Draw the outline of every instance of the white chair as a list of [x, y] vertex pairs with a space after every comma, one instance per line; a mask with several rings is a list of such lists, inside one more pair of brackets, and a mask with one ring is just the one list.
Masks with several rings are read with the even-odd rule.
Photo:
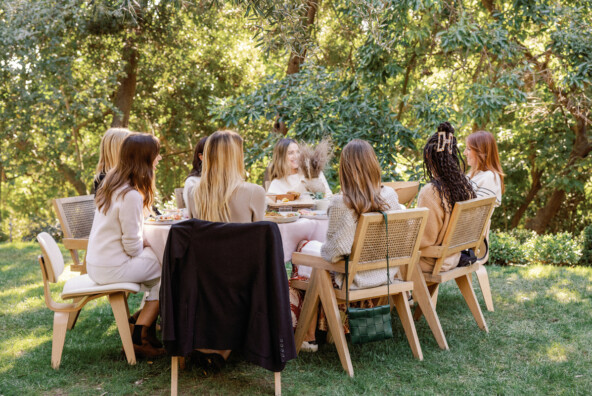
[[65, 303], [55, 302], [52, 298], [49, 283], [57, 283], [64, 269], [64, 262], [63, 257], [55, 240], [47, 232], [39, 233], [37, 238], [43, 254], [38, 257], [43, 277], [45, 301], [48, 308], [54, 312], [52, 351], [51, 364], [54, 369], [58, 369], [61, 361], [61, 357], [67, 330], [73, 328], [80, 310], [90, 301], [104, 296], [108, 297], [113, 311], [128, 363], [134, 365], [136, 361], [129, 324], [128, 325], [129, 312], [126, 293], [137, 293], [140, 289], [140, 285], [135, 283], [120, 283], [104, 285], [100, 285], [91, 280], [87, 274], [66, 280], [61, 296], [62, 300], [73, 299], [74, 303]]

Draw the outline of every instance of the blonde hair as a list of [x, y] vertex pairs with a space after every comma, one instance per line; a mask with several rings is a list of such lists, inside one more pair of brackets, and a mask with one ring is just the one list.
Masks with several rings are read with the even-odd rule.
[[347, 207], [354, 210], [358, 216], [364, 213], [388, 210], [388, 205], [380, 195], [381, 189], [381, 169], [377, 158], [373, 148], [368, 142], [358, 139], [354, 139], [345, 146], [342, 152], [340, 160], [339, 175], [344, 202]]
[[158, 139], [151, 134], [135, 133], [127, 137], [121, 145], [120, 156], [117, 165], [108, 173], [103, 181], [102, 186], [96, 193], [95, 200], [98, 210], [106, 214], [110, 207], [112, 202], [112, 197], [115, 191], [126, 184], [129, 185], [115, 198], [124, 197], [126, 193], [132, 190], [137, 190], [143, 197], [143, 207], [150, 209], [153, 201], [155, 188], [155, 181], [153, 165], [156, 158], [158, 157], [160, 149], [160, 144]]
[[125, 128], [110, 128], [105, 133], [101, 140], [100, 147], [99, 161], [96, 168], [95, 177], [95, 181], [99, 181], [100, 175], [105, 174], [110, 170], [116, 167], [118, 163], [120, 150], [122, 144], [126, 137], [130, 135], [132, 132]]
[[288, 176], [292, 173], [292, 169], [288, 161], [287, 154], [289, 146], [293, 143], [298, 144], [294, 139], [285, 138], [278, 141], [274, 147], [270, 169], [270, 180], [281, 179]]
[[234, 191], [244, 180], [245, 174], [243, 154], [243, 140], [235, 131], [223, 130], [214, 133], [208, 138], [204, 149], [201, 180], [197, 188], [193, 189], [194, 206], [193, 211], [199, 219], [215, 222], [230, 222], [230, 216], [229, 201]]

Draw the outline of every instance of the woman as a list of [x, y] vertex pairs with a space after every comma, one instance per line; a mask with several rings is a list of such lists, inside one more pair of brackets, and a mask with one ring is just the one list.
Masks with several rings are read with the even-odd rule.
[[148, 329], [156, 320], [159, 310], [159, 290], [161, 269], [159, 261], [142, 234], [144, 211], [149, 211], [152, 205], [155, 189], [154, 171], [161, 157], [159, 153], [160, 147], [158, 139], [151, 135], [134, 133], [126, 138], [122, 144], [118, 163], [106, 176], [95, 198], [97, 207], [89, 239], [86, 261], [88, 274], [92, 280], [99, 284], [126, 282], [141, 283], [149, 292], [144, 306], [133, 328], [132, 338], [136, 355], [140, 357], [153, 358], [165, 354], [165, 349], [155, 348], [150, 342]]
[[203, 166], [203, 170], [200, 182], [188, 197], [188, 206], [190, 217], [215, 222], [224, 222], [247, 223], [263, 220], [266, 206], [265, 192], [262, 187], [244, 181], [245, 174], [243, 152], [243, 140], [236, 132], [224, 130], [216, 132], [209, 137], [205, 145]]
[[132, 132], [125, 128], [110, 128], [105, 133], [101, 140], [100, 147], [99, 161], [97, 165], [92, 191], [92, 193], [96, 193], [107, 172], [115, 167], [119, 160], [119, 154], [121, 146], [126, 137], [130, 135]]
[[202, 137], [198, 142], [195, 148], [194, 152], [193, 163], [192, 162], [193, 168], [192, 170], [186, 179], [183, 191], [183, 199], [186, 207], [188, 207], [188, 196], [191, 192], [195, 185], [197, 185], [201, 179], [202, 169], [203, 154], [206, 141], [207, 141], [207, 137]]
[[[429, 181], [421, 190], [418, 197], [418, 207], [425, 207], [429, 209], [428, 219], [422, 240], [420, 244], [420, 250], [432, 246], [438, 246], [442, 243], [450, 218], [455, 203], [471, 199], [476, 197], [471, 184], [464, 174], [460, 162], [462, 158], [458, 149], [453, 127], [448, 121], [439, 125], [436, 133], [429, 138], [424, 148], [423, 154], [425, 178]], [[457, 266], [460, 258], [460, 253], [456, 253], [444, 259], [441, 271], [447, 271]], [[421, 270], [425, 272], [432, 272], [435, 265], [436, 258], [420, 257]]]
[[[274, 194], [284, 194], [290, 191], [302, 193], [306, 193], [305, 178], [303, 173], [299, 171], [299, 162], [300, 156], [298, 144], [292, 139], [282, 139], [275, 144], [270, 169], [270, 174], [271, 182], [267, 191]], [[323, 173], [318, 176], [325, 187], [325, 198], [329, 198], [332, 194], [329, 186]]]
[[[302, 241], [299, 247], [301, 252], [308, 254], [320, 256], [324, 259], [334, 263], [344, 259], [344, 255], [350, 255], [359, 218], [362, 213], [392, 210], [404, 210], [403, 206], [399, 204], [397, 194], [392, 188], [381, 185], [381, 169], [372, 146], [366, 141], [355, 139], [348, 143], [343, 149], [340, 160], [339, 176], [342, 192], [332, 197], [328, 210], [329, 222], [326, 240], [323, 244], [318, 241]], [[378, 269], [356, 273], [351, 289], [360, 289], [378, 286], [386, 283], [387, 269]], [[303, 302], [302, 295], [297, 295], [298, 291], [291, 289], [290, 294], [293, 307], [293, 317], [296, 327], [298, 307]], [[317, 347], [309, 342], [314, 341], [314, 322], [302, 347], [306, 351], [316, 351]], [[310, 274], [310, 267], [301, 266], [295, 270], [295, 276], [308, 278]], [[335, 274], [335, 282], [340, 288], [343, 283], [344, 274]], [[391, 277], [393, 280], [399, 271], [391, 271]]]
[[496, 201], [495, 208], [501, 204], [502, 195], [504, 191], [504, 175], [499, 158], [497, 145], [495, 139], [491, 133], [484, 131], [478, 131], [469, 135], [466, 140], [466, 146], [464, 154], [470, 167], [468, 176], [478, 197], [489, 196], [496, 196]]

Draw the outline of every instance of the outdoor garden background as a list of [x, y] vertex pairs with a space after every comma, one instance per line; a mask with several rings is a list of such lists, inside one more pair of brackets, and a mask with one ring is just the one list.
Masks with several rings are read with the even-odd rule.
[[[451, 121], [461, 144], [470, 132], [484, 128], [496, 135], [507, 185], [501, 206], [494, 211], [491, 239], [490, 275], [496, 311], [484, 313], [491, 332], [485, 335], [476, 327], [457, 289], [443, 286], [438, 311], [452, 350], [440, 352], [424, 320], [417, 324], [425, 361], [413, 361], [398, 321], [394, 319], [396, 340], [351, 348], [356, 377], [350, 380], [341, 370], [334, 348], [329, 346], [289, 364], [284, 375], [285, 394], [404, 393], [517, 393], [586, 394], [592, 386], [592, 158], [592, 0], [445, 0], [205, 0], [183, 1], [113, 0], [3, 0], [0, 4], [0, 344], [0, 394], [166, 394], [169, 388], [168, 359], [129, 367], [119, 356], [119, 341], [108, 303], [97, 301], [84, 309], [75, 331], [67, 335], [61, 370], [50, 369], [52, 315], [45, 307], [34, 237], [40, 232], [60, 233], [50, 199], [90, 193], [102, 134], [112, 125], [155, 134], [161, 141], [163, 158], [157, 170], [158, 206], [173, 205], [173, 188], [181, 187], [190, 169], [194, 143], [220, 128], [233, 128], [244, 137], [248, 180], [260, 184], [275, 141], [283, 135], [312, 143], [330, 135], [337, 155], [326, 173], [334, 192], [339, 190], [336, 168], [340, 150], [353, 137], [372, 142], [384, 170], [383, 180], [423, 180], [421, 147], [441, 121]], [[224, 394], [272, 392], [272, 375], [236, 360], [221, 376], [203, 379], [197, 371], [181, 376], [181, 392]]]

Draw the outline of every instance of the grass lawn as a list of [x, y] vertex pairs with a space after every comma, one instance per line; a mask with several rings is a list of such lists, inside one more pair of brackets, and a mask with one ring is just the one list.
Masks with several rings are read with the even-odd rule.
[[[322, 346], [317, 354], [303, 354], [288, 364], [282, 375], [284, 395], [321, 394], [592, 394], [592, 268], [564, 268], [538, 265], [522, 267], [488, 267], [496, 312], [484, 312], [490, 331], [487, 335], [477, 327], [456, 285], [450, 282], [441, 287], [438, 302], [438, 313], [450, 347], [448, 352], [439, 349], [424, 319], [416, 324], [424, 356], [422, 363], [414, 359], [396, 314], [393, 320], [394, 340], [349, 347], [356, 376], [350, 379], [342, 369], [335, 348], [331, 345]], [[50, 365], [53, 314], [44, 304], [40, 269], [36, 260], [39, 250], [35, 243], [0, 244], [0, 395], [119, 395], [123, 394], [164, 395], [170, 392], [170, 359], [166, 358], [152, 362], [141, 361], [130, 367], [120, 356], [121, 346], [110, 307], [106, 299], [95, 300], [84, 307], [74, 331], [68, 332], [59, 371], [54, 371]], [[180, 394], [273, 394], [273, 374], [231, 356], [227, 370], [208, 379], [195, 369], [181, 372], [179, 380]], [[140, 295], [130, 297], [130, 311], [139, 307]], [[52, 288], [57, 299], [62, 284]], [[478, 299], [482, 299], [475, 280]]]

